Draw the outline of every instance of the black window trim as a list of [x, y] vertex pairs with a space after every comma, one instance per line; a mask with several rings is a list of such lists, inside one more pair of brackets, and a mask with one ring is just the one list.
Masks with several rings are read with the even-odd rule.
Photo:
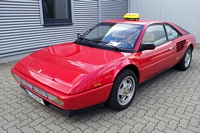
[[[175, 27], [168, 23], [164, 23], [166, 22], [162, 23], [155, 23], [148, 25], [145, 31], [145, 33], [148, 28], [149, 27], [153, 25], [163, 25], [165, 33], [165, 35], [167, 39], [167, 41], [158, 45], [156, 45], [156, 47], [160, 46], [166, 43], [174, 40], [182, 36], [183, 36]], [[168, 39], [167, 33], [165, 25], [167, 25], [174, 29], [180, 36], [177, 37], [171, 40]], [[143, 34], [142, 41], [144, 36]]]
[[179, 36], [171, 40], [168, 39], [168, 42], [178, 38], [183, 35], [175, 28], [171, 25], [167, 23], [164, 23], [164, 26], [166, 31], [167, 39], [168, 37], [166, 28], [167, 24], [169, 26], [176, 31], [179, 35]]
[[[90, 47], [94, 47], [96, 48], [103, 49], [107, 50], [116, 51], [116, 50], [112, 48], [99, 45], [92, 45], [92, 46], [87, 43], [85, 43], [78, 40], [80, 39], [76, 39], [73, 43], [77, 44], [78, 45], [82, 45]], [[116, 24], [119, 24], [115, 22], [101, 22], [92, 27], [88, 30], [82, 34], [82, 37], [85, 37], [90, 31], [94, 29], [98, 26], [103, 24], [104, 25], [112, 25], [112, 26]], [[132, 53], [137, 52], [133, 49], [135, 49], [137, 43], [136, 43], [132, 49], [120, 49], [121, 52]], [[140, 24], [135, 24], [133, 25], [138, 25], [142, 26], [142, 28], [138, 37], [136, 41], [137, 42], [138, 42], [139, 38], [140, 37], [142, 32], [144, 28], [144, 25]], [[128, 23], [119, 23], [122, 24], [130, 24]], [[131, 22], [130, 25], [132, 25]]]
[[[173, 25], [175, 25], [182, 30], [187, 34], [190, 34], [190, 32], [189, 32], [183, 28], [176, 24]], [[172, 27], [173, 27], [173, 26], [172, 25]], [[182, 35], [182, 34], [181, 33], [181, 35]]]
[[49, 18], [45, 18], [45, 13], [44, 4], [44, 0], [41, 0], [42, 11], [42, 15], [41, 19], [43, 19], [43, 21], [42, 21], [44, 26], [56, 26], [69, 25], [73, 25], [73, 21], [72, 12], [73, 6], [72, 8], [73, 4], [72, 6], [73, 1], [72, 0], [68, 0], [69, 3], [67, 7], [67, 10], [69, 18], [67, 19], [68, 18], [64, 19], [59, 19]]
[[[168, 42], [169, 42], [168, 38], [164, 24], [165, 23], [154, 23], [149, 25], [148, 25], [144, 33], [145, 34], [147, 29], [151, 26], [156, 25], [162, 25], [163, 26], [166, 38], [167, 39], [166, 42], [164, 42], [158, 45], [155, 45], [155, 47], [161, 46], [162, 45]], [[143, 34], [142, 41], [144, 36]]]

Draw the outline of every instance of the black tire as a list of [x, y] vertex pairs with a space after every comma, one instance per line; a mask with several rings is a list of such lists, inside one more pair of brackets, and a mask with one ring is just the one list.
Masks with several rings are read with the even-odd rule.
[[[114, 82], [114, 84], [108, 100], [106, 103], [107, 106], [117, 111], [120, 111], [126, 109], [131, 103], [135, 95], [136, 90], [137, 86], [137, 78], [134, 72], [128, 69], [125, 69], [120, 72], [120, 73], [116, 78]], [[123, 100], [124, 98], [124, 102]]]
[[189, 46], [184, 55], [180, 62], [176, 65], [176, 68], [179, 70], [184, 71], [188, 69], [191, 63], [192, 57], [192, 48]]

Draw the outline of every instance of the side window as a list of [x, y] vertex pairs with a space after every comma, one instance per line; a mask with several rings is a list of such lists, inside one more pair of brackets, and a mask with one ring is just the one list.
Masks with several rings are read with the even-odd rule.
[[166, 34], [165, 31], [164, 26], [162, 24], [158, 24], [156, 25], [152, 25], [148, 27], [145, 33], [143, 38], [142, 43], [153, 43], [157, 46], [162, 44], [166, 42], [167, 42]]
[[166, 30], [168, 38], [169, 41], [174, 39], [180, 36], [180, 33], [175, 30], [174, 28], [169, 25], [165, 25]]

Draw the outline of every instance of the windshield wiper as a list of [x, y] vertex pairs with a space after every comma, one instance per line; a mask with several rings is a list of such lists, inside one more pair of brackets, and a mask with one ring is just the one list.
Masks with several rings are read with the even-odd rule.
[[91, 41], [94, 41], [98, 43], [107, 43], [105, 42], [104, 42], [98, 39], [94, 39]]
[[94, 45], [94, 44], [93, 40], [88, 39], [86, 38], [80, 37], [79, 39], [80, 41], [84, 41], [90, 44], [90, 45]]
[[107, 44], [109, 42], [105, 42], [100, 40], [94, 39], [92, 40], [87, 38], [81, 37], [79, 37], [79, 40], [82, 40], [87, 42], [92, 45], [94, 45], [96, 43]]
[[[79, 38], [78, 38], [80, 41], [84, 41], [90, 44], [90, 45], [94, 45], [94, 43], [97, 43], [106, 44], [109, 42], [105, 42], [100, 40], [97, 40], [93, 39], [95, 40], [90, 40], [90, 39], [79, 36]], [[112, 48], [116, 51], [121, 51], [121, 49], [115, 46], [111, 45], [105, 45], [108, 47]]]
[[113, 45], [105, 45], [112, 48], [115, 50], [120, 52], [121, 50], [121, 49]]

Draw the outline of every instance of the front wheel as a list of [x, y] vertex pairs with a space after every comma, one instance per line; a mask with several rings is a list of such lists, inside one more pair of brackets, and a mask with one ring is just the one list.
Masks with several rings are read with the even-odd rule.
[[190, 47], [189, 46], [185, 53], [182, 59], [181, 60], [176, 66], [177, 69], [180, 70], [184, 71], [188, 69], [191, 63], [192, 57], [192, 48]]
[[137, 78], [134, 72], [128, 69], [126, 69], [121, 72], [120, 73], [117, 77], [115, 81], [109, 98], [107, 102], [107, 105], [113, 109], [119, 111], [124, 109], [128, 107], [131, 103], [135, 95], [135, 93], [137, 85]]

